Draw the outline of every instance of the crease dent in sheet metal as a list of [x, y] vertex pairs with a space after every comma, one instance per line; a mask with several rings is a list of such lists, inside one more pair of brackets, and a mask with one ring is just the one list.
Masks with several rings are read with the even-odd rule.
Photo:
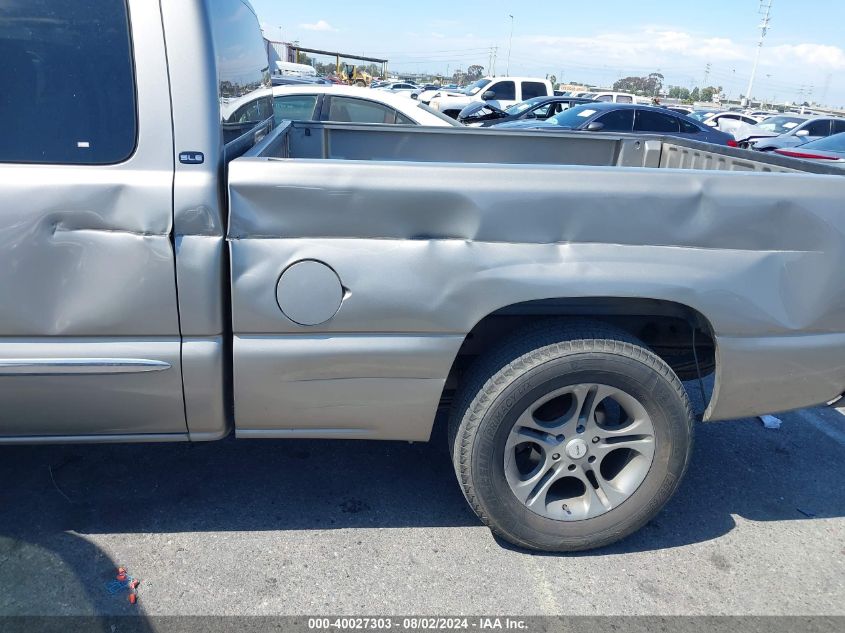
[[[769, 411], [768, 407], [803, 406], [833, 395], [837, 384], [845, 388], [845, 363], [819, 351], [818, 339], [845, 353], [845, 216], [838, 201], [845, 198], [845, 179], [829, 176], [631, 168], [387, 163], [245, 159], [230, 166], [233, 328], [236, 334], [272, 341], [300, 334], [305, 351], [325, 335], [339, 343], [356, 334], [423, 333], [463, 336], [487, 315], [510, 305], [545, 299], [603, 297], [660, 299], [698, 310], [713, 326], [719, 351], [718, 403], [709, 411], [716, 418]], [[304, 329], [283, 318], [272, 292], [282, 270], [302, 259], [319, 259], [333, 268], [350, 292], [336, 316], [319, 327]], [[273, 376], [291, 378], [293, 369], [282, 356], [270, 354], [267, 375], [236, 370], [236, 405], [258, 426], [268, 425], [269, 382]], [[412, 380], [406, 392], [418, 394], [415, 423], [434, 414], [440, 393]], [[307, 413], [320, 402], [316, 380], [314, 393], [297, 395], [299, 415], [316, 427], [327, 421]], [[347, 393], [351, 402], [382, 396], [379, 384], [362, 384]], [[446, 375], [459, 345], [453, 344], [430, 360]], [[391, 406], [371, 416], [389, 438]], [[361, 349], [346, 357], [354, 377], [368, 350]], [[244, 367], [250, 351], [235, 345], [236, 366]], [[787, 354], [793, 357], [788, 376], [776, 370]], [[326, 361], [332, 363], [338, 350], [330, 344]], [[809, 342], [789, 347], [783, 341], [803, 338]]]
[[145, 202], [155, 205], [159, 200], [154, 192], [150, 197], [139, 196], [136, 182], [128, 186], [86, 183], [71, 184], [72, 175], [49, 169], [68, 184], [37, 189], [29, 182], [5, 184], [0, 193], [0, 252], [4, 252], [4, 264], [0, 269], [0, 296], [26, 299], [0, 303], [0, 331], [5, 336], [141, 336], [170, 335], [178, 332], [173, 277], [173, 255], [169, 235], [172, 223], [168, 206], [155, 213], [138, 212]]
[[[485, 259], [490, 270], [520, 261], [535, 262], [531, 247], [540, 244], [595, 245], [603, 254], [591, 258], [630, 279], [629, 290], [621, 296], [648, 296], [626, 268], [658, 262], [665, 270], [650, 269], [651, 274], [702, 298], [697, 306], [705, 315], [722, 312], [719, 278], [711, 279], [705, 287], [690, 288], [689, 268], [696, 266], [728, 268], [725, 286], [734, 278], [747, 284], [743, 292], [731, 292], [730, 302], [736, 303], [748, 294], [744, 308], [753, 322], [773, 322], [780, 331], [843, 331], [842, 283], [843, 219], [831, 202], [831, 190], [840, 180], [823, 176], [650, 169], [537, 166], [394, 164], [346, 163], [340, 170], [336, 161], [275, 162], [255, 159], [233, 162], [231, 239], [315, 238], [417, 240], [459, 240], [471, 243], [500, 243], [513, 247], [510, 251], [497, 250], [497, 259]], [[599, 288], [578, 283], [577, 262], [560, 256], [558, 294], [533, 297], [594, 296]], [[481, 273], [468, 254], [452, 262], [454, 273]], [[385, 263], [392, 269], [403, 262], [385, 245]], [[530, 286], [532, 277], [523, 269], [521, 282]], [[511, 300], [507, 292], [500, 292], [502, 303]], [[691, 255], [694, 249], [707, 249], [706, 254]], [[667, 254], [666, 247], [679, 249]]]
[[[265, 159], [240, 159], [229, 168], [234, 213], [228, 235], [233, 239], [261, 236], [413, 239], [425, 237], [518, 243], [582, 242], [659, 245], [754, 250], [817, 250], [825, 227], [792, 195], [775, 200], [765, 181], [775, 183], [770, 174], [749, 174], [760, 179], [758, 188], [749, 188], [748, 174], [654, 169], [546, 166], [450, 165], [321, 161], [285, 161], [282, 165]], [[776, 174], [775, 179], [791, 180], [789, 174]]]

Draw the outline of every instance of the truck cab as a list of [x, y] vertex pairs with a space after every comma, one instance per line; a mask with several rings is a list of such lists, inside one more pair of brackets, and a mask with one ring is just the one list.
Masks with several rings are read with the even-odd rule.
[[501, 110], [531, 98], [543, 96], [552, 96], [554, 92], [551, 82], [545, 79], [518, 77], [487, 77], [480, 79], [461, 91], [439, 92], [432, 97], [429, 103], [431, 107], [453, 118], [457, 118], [461, 110], [471, 103], [475, 102], [484, 101]]
[[632, 104], [636, 103], [636, 96], [630, 93], [616, 92], [597, 92], [591, 98], [597, 101], [604, 102], [621, 103]]

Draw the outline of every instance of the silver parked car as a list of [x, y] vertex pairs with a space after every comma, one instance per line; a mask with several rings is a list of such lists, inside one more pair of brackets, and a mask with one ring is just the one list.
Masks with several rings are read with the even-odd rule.
[[812, 116], [788, 114], [773, 117], [764, 120], [756, 126], [739, 128], [734, 132], [740, 147], [748, 147], [761, 151], [771, 151], [778, 149], [798, 146], [814, 140], [830, 136], [837, 133], [845, 132], [845, 119], [828, 116]]

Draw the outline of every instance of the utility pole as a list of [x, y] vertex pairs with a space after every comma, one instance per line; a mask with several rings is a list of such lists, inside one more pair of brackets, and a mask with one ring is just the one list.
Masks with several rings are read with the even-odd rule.
[[820, 100], [821, 105], [826, 105], [827, 97], [833, 73], [828, 73], [826, 77], [825, 82]]
[[506, 76], [510, 76], [509, 70], [510, 60], [511, 56], [512, 42], [514, 26], [514, 17], [512, 14], [508, 14], [511, 22], [511, 25], [509, 41], [507, 62], [506, 71]]
[[496, 77], [495, 71], [497, 51], [498, 47], [491, 45], [489, 55], [489, 61], [487, 70], [489, 75], [493, 77]]
[[709, 77], [711, 72], [712, 66], [712, 65], [709, 61], [706, 65], [705, 69], [704, 78], [704, 83], [703, 87], [705, 88], [709, 86]]
[[770, 27], [770, 16], [773, 0], [760, 0], [760, 6], [759, 13], [763, 16], [763, 20], [760, 25], [761, 34], [748, 87], [743, 105], [750, 105], [755, 78], [759, 63], [764, 40]]

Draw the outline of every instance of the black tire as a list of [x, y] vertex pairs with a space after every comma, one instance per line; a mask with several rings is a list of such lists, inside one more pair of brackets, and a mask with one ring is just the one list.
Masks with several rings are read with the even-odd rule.
[[[480, 358], [469, 371], [456, 398], [449, 424], [449, 439], [456, 473], [465, 497], [479, 518], [498, 536], [522, 548], [549, 551], [577, 551], [600, 547], [614, 542], [639, 529], [658, 513], [676, 490], [686, 470], [692, 450], [694, 420], [686, 392], [672, 369], [639, 341], [623, 331], [599, 322], [552, 320], [540, 322], [513, 334], [496, 350]], [[655, 446], [653, 460], [638, 488], [622, 503], [599, 516], [576, 521], [554, 520], [533, 512], [515, 497], [505, 478], [504, 446], [518, 416], [542, 395], [565, 386], [586, 382], [605, 384], [624, 391], [640, 401], [653, 423]]]

